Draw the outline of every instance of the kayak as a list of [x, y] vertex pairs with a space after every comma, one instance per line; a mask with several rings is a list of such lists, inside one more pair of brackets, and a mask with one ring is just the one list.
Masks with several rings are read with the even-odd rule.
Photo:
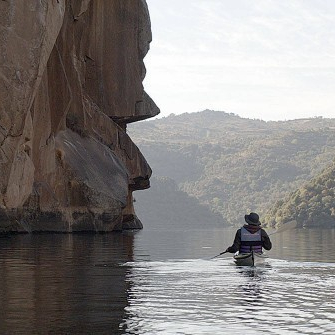
[[234, 261], [236, 265], [241, 266], [255, 266], [264, 263], [264, 262], [267, 258], [267, 256], [263, 253], [259, 253], [251, 252], [249, 253], [241, 253], [234, 255]]

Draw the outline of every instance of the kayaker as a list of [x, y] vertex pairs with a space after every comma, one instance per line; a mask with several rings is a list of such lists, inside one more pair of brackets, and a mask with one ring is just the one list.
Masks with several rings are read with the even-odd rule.
[[272, 244], [268, 235], [265, 230], [261, 228], [261, 224], [259, 220], [259, 214], [251, 212], [249, 215], [245, 215], [245, 220], [247, 224], [237, 230], [233, 244], [233, 245], [227, 248], [225, 252], [234, 253], [238, 252], [241, 253], [249, 253], [253, 251], [257, 253], [262, 253], [262, 248], [269, 250], [272, 248]]

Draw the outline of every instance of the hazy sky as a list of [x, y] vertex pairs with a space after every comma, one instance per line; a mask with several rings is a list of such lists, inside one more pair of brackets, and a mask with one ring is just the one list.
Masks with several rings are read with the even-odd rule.
[[150, 13], [153, 37], [150, 50], [145, 59], [147, 74], [144, 84], [146, 90], [160, 108], [162, 116], [211, 109], [235, 113], [243, 117], [256, 118], [267, 120], [289, 119], [318, 116], [335, 117], [335, 0], [147, 0]]

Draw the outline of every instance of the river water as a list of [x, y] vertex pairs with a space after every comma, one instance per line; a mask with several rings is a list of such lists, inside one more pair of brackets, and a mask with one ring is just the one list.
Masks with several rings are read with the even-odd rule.
[[231, 245], [235, 232], [231, 229], [209, 229], [179, 230], [146, 229], [136, 232], [95, 235], [87, 234], [68, 234], [15, 235], [0, 238], [0, 334], [182, 334], [248, 334], [335, 334], [335, 250], [334, 246], [335, 230], [296, 229], [272, 235], [273, 249], [268, 253], [269, 257], [264, 265], [252, 268], [235, 266], [230, 255], [210, 259]]

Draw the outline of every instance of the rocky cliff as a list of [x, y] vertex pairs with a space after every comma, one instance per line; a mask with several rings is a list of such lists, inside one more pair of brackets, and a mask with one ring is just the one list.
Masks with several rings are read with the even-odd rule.
[[85, 231], [109, 231], [142, 226], [134, 213], [132, 191], [148, 188], [151, 170], [141, 153], [126, 133], [126, 124], [158, 115], [159, 109], [145, 92], [142, 84], [145, 74], [143, 59], [149, 48], [151, 33], [149, 14], [145, 0], [30, 0], [22, 1], [2, 0], [0, 6], [0, 231], [58, 231], [62, 232]]

